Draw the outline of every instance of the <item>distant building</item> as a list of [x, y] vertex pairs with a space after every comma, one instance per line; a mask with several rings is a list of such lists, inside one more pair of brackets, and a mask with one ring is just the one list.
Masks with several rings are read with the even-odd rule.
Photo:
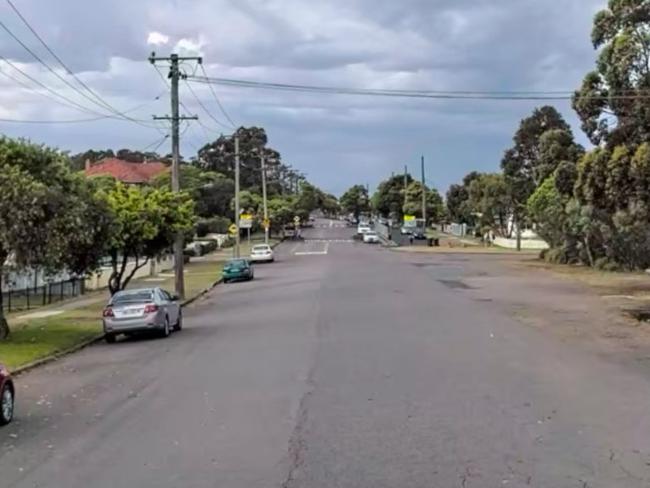
[[128, 184], [140, 185], [150, 183], [153, 178], [165, 172], [169, 171], [169, 166], [159, 161], [148, 161], [140, 163], [129, 162], [115, 158], [106, 158], [93, 163], [86, 161], [84, 173], [87, 177], [94, 176], [110, 176], [123, 183]]

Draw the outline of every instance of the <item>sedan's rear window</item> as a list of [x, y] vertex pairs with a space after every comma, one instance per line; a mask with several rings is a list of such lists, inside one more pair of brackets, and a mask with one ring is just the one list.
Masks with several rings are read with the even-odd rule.
[[153, 300], [153, 293], [148, 290], [146, 291], [139, 291], [124, 293], [119, 293], [113, 296], [111, 303], [115, 305], [118, 304], [133, 303], [137, 303], [148, 302]]
[[266, 251], [270, 250], [270, 247], [266, 245], [255, 245], [257, 246], [253, 246], [252, 250], [255, 251]]

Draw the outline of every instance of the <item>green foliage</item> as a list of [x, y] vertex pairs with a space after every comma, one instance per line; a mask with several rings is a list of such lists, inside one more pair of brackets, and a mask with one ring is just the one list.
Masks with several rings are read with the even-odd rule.
[[[402, 175], [396, 175], [380, 183], [375, 193], [372, 198], [372, 202], [375, 209], [379, 214], [385, 217], [393, 217], [399, 219], [403, 216], [403, 209], [405, 194], [405, 177]], [[414, 181], [410, 174], [406, 174], [406, 187]]]
[[198, 237], [203, 237], [209, 234], [227, 234], [229, 227], [232, 223], [230, 219], [226, 217], [217, 216], [206, 219], [202, 219], [197, 222], [196, 227], [196, 233]]
[[564, 240], [566, 220], [565, 207], [568, 200], [558, 190], [556, 184], [556, 176], [551, 174], [537, 189], [529, 199], [527, 203], [528, 214], [533, 222], [536, 224], [536, 232], [543, 239], [553, 248], [560, 246]]
[[[107, 243], [107, 250], [111, 258], [112, 272], [109, 281], [109, 289], [112, 294], [125, 288], [137, 270], [147, 264], [150, 259], [159, 255], [171, 247], [177, 233], [187, 233], [194, 229], [194, 203], [186, 193], [174, 193], [167, 189], [143, 188], [116, 183], [115, 187], [109, 191], [102, 191], [98, 194], [107, 204], [114, 218], [113, 231]], [[125, 271], [129, 259], [134, 259], [135, 265], [130, 272]]]
[[[240, 127], [236, 132], [239, 139], [240, 171], [240, 187], [260, 193], [262, 184], [261, 158], [264, 154], [267, 179], [267, 188], [269, 195], [296, 193], [299, 182], [304, 181], [304, 177], [287, 165], [282, 163], [280, 153], [267, 146], [268, 140], [265, 129], [257, 127]], [[232, 136], [221, 136], [216, 140], [205, 145], [198, 153], [198, 164], [203, 169], [221, 174], [230, 180], [234, 180], [235, 172], [235, 142]]]
[[[225, 216], [235, 218], [230, 206], [234, 193], [234, 181], [218, 173], [204, 170], [197, 166], [185, 164], [180, 166], [180, 188], [190, 194], [196, 205], [195, 211], [198, 216], [205, 218], [216, 216]], [[166, 172], [159, 175], [152, 181], [152, 185], [157, 188], [171, 188], [171, 172]]]
[[643, 95], [650, 86], [650, 2], [646, 0], [609, 0], [607, 8], [595, 15], [592, 33], [592, 41], [595, 49], [601, 50], [594, 70], [586, 75], [580, 88], [573, 97], [573, 106], [582, 121], [582, 128], [594, 144], [607, 143], [608, 148], [624, 144], [641, 144], [650, 139], [650, 107], [644, 97], [635, 98], [634, 95]]
[[370, 203], [367, 188], [363, 185], [358, 185], [351, 186], [341, 197], [340, 202], [341, 206], [345, 212], [353, 214], [358, 221], [360, 215], [370, 212]]
[[[422, 218], [422, 198], [423, 186], [421, 182], [417, 181], [413, 181], [407, 188], [406, 193], [406, 201], [403, 210], [405, 214], [414, 215], [418, 218]], [[444, 214], [444, 207], [442, 199], [440, 195], [436, 189], [430, 189], [425, 186], [426, 198], [426, 206], [427, 220], [430, 222], [438, 222]]]
[[[20, 140], [0, 138], [0, 285], [6, 271], [9, 257], [13, 268], [38, 267], [52, 272], [66, 270], [81, 274], [96, 267], [101, 256], [102, 245], [108, 234], [110, 219], [105, 207], [92, 197], [92, 192], [86, 181], [71, 172], [66, 156], [55, 150]], [[2, 294], [0, 290], [0, 340], [8, 335], [9, 329], [2, 311]]]
[[500, 236], [510, 236], [509, 219], [513, 211], [512, 202], [507, 191], [507, 184], [504, 176], [496, 173], [489, 174], [482, 174], [472, 180], [469, 186], [469, 203], [470, 207], [477, 217], [482, 232], [489, 230]]

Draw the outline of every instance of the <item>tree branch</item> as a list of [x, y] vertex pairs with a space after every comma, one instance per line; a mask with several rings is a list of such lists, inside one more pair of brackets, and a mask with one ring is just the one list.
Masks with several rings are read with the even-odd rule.
[[148, 257], [141, 263], [139, 263], [139, 258], [136, 254], [136, 264], [135, 266], [129, 274], [124, 280], [123, 284], [123, 288], [125, 288], [134, 276], [137, 271], [146, 265], [149, 261], [149, 257]]

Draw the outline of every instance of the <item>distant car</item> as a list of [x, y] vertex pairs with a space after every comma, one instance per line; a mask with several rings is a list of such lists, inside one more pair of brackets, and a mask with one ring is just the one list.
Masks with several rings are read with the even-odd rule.
[[103, 311], [103, 326], [106, 342], [114, 343], [119, 334], [131, 335], [146, 332], [154, 332], [163, 337], [168, 337], [173, 330], [182, 330], [182, 313], [179, 298], [160, 288], [156, 287], [121, 291], [114, 294]]
[[380, 241], [378, 234], [374, 231], [371, 230], [363, 234], [363, 242], [366, 243], [379, 243]]
[[4, 366], [0, 364], [0, 425], [5, 425], [11, 422], [14, 414], [15, 394], [15, 388], [10, 373]]
[[400, 230], [400, 234], [403, 235], [410, 235], [413, 233], [413, 229], [409, 227], [402, 227]]
[[426, 239], [426, 234], [424, 230], [418, 228], [413, 230], [412, 235], [416, 240], [422, 240]]
[[362, 235], [373, 230], [371, 228], [368, 224], [362, 223], [363, 224], [359, 224], [357, 228], [357, 233], [361, 235]]
[[274, 254], [272, 248], [267, 244], [261, 244], [252, 246], [250, 260], [253, 262], [274, 262]]
[[225, 263], [223, 270], [223, 279], [225, 283], [235, 280], [252, 280], [254, 277], [254, 271], [252, 266], [248, 260], [244, 259], [233, 259]]

